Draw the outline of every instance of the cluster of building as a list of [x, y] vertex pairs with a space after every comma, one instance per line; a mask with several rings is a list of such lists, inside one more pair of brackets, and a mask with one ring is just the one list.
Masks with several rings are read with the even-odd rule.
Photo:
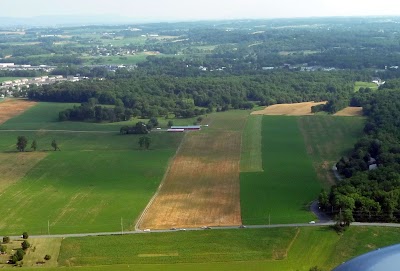
[[17, 65], [14, 63], [0, 63], [0, 70], [17, 71], [25, 70], [26, 71], [40, 71], [49, 72], [53, 71], [56, 67], [55, 66], [41, 65], [37, 66], [27, 65]]
[[101, 46], [97, 45], [97, 46], [93, 48], [88, 52], [90, 56], [124, 56], [135, 55], [140, 52], [137, 50], [118, 47], [114, 47], [114, 46], [110, 44], [106, 46]]
[[[18, 79], [10, 81], [5, 81], [0, 84], [0, 98], [16, 96], [15, 93], [18, 93], [25, 89], [28, 89], [30, 85], [34, 85], [38, 86], [48, 84], [53, 84], [57, 82], [67, 81], [74, 82], [79, 81], [83, 79], [87, 79], [87, 77], [79, 77], [73, 76], [63, 77], [61, 74], [56, 76], [44, 76], [32, 78], [26, 78]], [[21, 95], [16, 95], [19, 96]]]

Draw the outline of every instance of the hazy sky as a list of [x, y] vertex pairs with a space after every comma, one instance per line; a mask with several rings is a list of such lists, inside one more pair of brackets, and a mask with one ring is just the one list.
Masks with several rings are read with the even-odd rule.
[[93, 15], [110, 14], [138, 19], [173, 20], [223, 19], [240, 18], [266, 18], [289, 17], [332, 16], [389, 15], [400, 15], [400, 1], [396, 0], [294, 0], [0, 0], [1, 7], [0, 12], [0, 17], [25, 17], [45, 15]]

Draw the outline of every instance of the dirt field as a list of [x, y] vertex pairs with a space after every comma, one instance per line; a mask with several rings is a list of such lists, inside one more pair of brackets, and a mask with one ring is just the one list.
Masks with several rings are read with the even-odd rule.
[[[186, 135], [183, 143], [174, 160], [158, 195], [150, 206], [139, 225], [141, 229], [151, 229], [197, 227], [206, 226], [241, 225], [239, 174], [239, 169], [241, 145], [241, 130], [237, 130], [238, 127], [244, 128], [246, 118], [242, 118], [232, 121], [232, 130], [220, 128], [229, 126], [230, 121], [210, 120], [210, 128], [200, 132], [192, 132]], [[211, 127], [220, 127], [215, 130]]]
[[311, 107], [318, 105], [327, 103], [325, 102], [302, 102], [304, 103], [284, 104], [278, 104], [266, 107], [265, 109], [257, 111], [252, 112], [251, 114], [254, 115], [281, 115], [296, 116], [309, 115], [313, 115], [313, 113], [311, 113]]
[[348, 107], [334, 114], [334, 116], [361, 116], [363, 115], [363, 111], [362, 107]]
[[29, 108], [35, 105], [37, 103], [29, 101], [19, 100], [8, 99], [0, 103], [0, 124], [4, 123], [5, 122], [11, 118], [21, 114], [22, 113]]

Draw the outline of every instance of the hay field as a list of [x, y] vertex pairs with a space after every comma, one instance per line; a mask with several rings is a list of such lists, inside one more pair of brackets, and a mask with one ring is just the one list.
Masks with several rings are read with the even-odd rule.
[[311, 113], [311, 107], [317, 105], [324, 104], [327, 102], [302, 102], [304, 103], [282, 104], [277, 104], [269, 106], [262, 110], [252, 112], [251, 114], [254, 115], [279, 115], [296, 116], [309, 115], [313, 115], [313, 113]]
[[0, 104], [0, 124], [1, 124], [14, 117], [21, 114], [29, 108], [35, 105], [36, 103], [34, 102], [22, 100], [8, 99], [10, 100], [6, 100], [1, 103]]
[[187, 134], [173, 162], [158, 194], [137, 226], [143, 229], [147, 228], [154, 229], [177, 227], [188, 227], [234, 225], [241, 225], [239, 174], [239, 168], [241, 148], [241, 135], [248, 115], [247, 111], [234, 111], [225, 113], [213, 114], [203, 122], [211, 125], [198, 132], [191, 132]]
[[347, 107], [335, 113], [334, 116], [362, 116], [363, 114], [363, 108], [361, 107]]

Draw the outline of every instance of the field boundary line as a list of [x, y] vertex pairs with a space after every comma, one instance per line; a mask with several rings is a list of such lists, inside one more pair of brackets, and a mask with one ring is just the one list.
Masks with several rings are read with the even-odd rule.
[[185, 133], [183, 138], [174, 155], [174, 156], [169, 159], [168, 165], [159, 186], [158, 186], [157, 190], [148, 203], [135, 224], [135, 231], [139, 231], [140, 229], [139, 230], [140, 225], [143, 221], [144, 216], [147, 214], [148, 210], [151, 206], [160, 192], [171, 169], [174, 161], [181, 149], [181, 148], [186, 140], [187, 134], [189, 133]]

